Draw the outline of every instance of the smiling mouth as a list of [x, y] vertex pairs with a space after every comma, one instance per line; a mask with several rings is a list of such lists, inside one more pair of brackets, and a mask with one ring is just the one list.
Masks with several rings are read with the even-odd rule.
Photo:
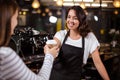
[[72, 23], [73, 24], [69, 23], [69, 26], [72, 27], [75, 25]]

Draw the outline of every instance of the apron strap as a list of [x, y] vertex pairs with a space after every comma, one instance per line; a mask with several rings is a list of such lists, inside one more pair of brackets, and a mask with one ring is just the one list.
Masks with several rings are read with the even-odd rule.
[[67, 35], [66, 33], [63, 43], [64, 44], [70, 32], [70, 31], [71, 30], [67, 31]]
[[82, 47], [84, 51], [85, 47], [84, 49], [85, 46], [85, 40], [83, 36], [82, 38]]

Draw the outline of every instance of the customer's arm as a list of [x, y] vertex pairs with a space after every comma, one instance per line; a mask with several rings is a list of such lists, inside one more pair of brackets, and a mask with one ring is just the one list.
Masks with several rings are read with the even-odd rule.
[[49, 78], [51, 71], [54, 59], [54, 58], [51, 54], [47, 53], [46, 55], [45, 53], [45, 56], [43, 64], [41, 69], [38, 75], [40, 76], [40, 79], [38, 80], [49, 80]]
[[50, 49], [46, 44], [44, 47], [45, 58], [44, 59], [43, 65], [39, 73], [39, 74], [42, 78], [42, 80], [49, 80], [50, 72], [51, 74], [51, 69], [53, 64], [54, 58], [58, 57], [57, 56], [57, 54], [59, 50], [57, 46]]
[[33, 72], [26, 66], [22, 60], [12, 49], [8, 48], [1, 48], [0, 53], [0, 77], [1, 79], [10, 80], [49, 80], [49, 76], [51, 71], [52, 65], [54, 58], [49, 52], [49, 54], [45, 54], [44, 62], [42, 67], [38, 75], [37, 75]]

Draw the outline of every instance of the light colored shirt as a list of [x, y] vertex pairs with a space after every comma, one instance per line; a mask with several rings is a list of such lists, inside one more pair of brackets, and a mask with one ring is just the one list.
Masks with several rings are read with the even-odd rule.
[[38, 74], [36, 74], [29, 69], [24, 63], [22, 60], [11, 48], [7, 47], [0, 47], [0, 80], [49, 80], [49, 78], [51, 71], [52, 66], [54, 59], [54, 57], [50, 54], [49, 53], [45, 55], [44, 61], [42, 66], [41, 69]]
[[[86, 64], [87, 62], [87, 61], [89, 54], [90, 54], [94, 53], [92, 52], [95, 51], [96, 48], [100, 46], [100, 45], [95, 35], [91, 32], [89, 33], [88, 34], [85, 38], [85, 47], [84, 52], [83, 63]], [[82, 37], [77, 40], [75, 40], [71, 39], [68, 35], [68, 37], [65, 43], [66, 44], [72, 45], [78, 47], [82, 47]], [[61, 42], [61, 46], [62, 44], [64, 39], [67, 32], [67, 30], [61, 30], [57, 32], [54, 37], [55, 37]]]

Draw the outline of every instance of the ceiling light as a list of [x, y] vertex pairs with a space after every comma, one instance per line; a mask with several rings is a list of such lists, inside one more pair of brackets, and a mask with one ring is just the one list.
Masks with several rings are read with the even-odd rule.
[[111, 0], [108, 0], [104, 1], [101, 2], [105, 3], [113, 3], [113, 1]]
[[115, 0], [113, 3], [114, 6], [118, 8], [120, 7], [120, 1], [119, 0]]
[[63, 0], [57, 0], [57, 2], [56, 2], [58, 6], [62, 6], [63, 4]]
[[116, 15], [119, 13], [116, 9], [114, 12], [115, 16]]
[[[64, 1], [67, 2], [72, 2], [70, 1], [75, 2], [81, 2], [82, 0], [62, 0], [64, 3]], [[84, 3], [85, 2], [93, 2], [93, 0], [83, 0]], [[56, 1], [58, 0], [53, 0]]]
[[32, 7], [35, 8], [39, 8], [40, 6], [40, 4], [38, 0], [34, 0], [32, 4]]
[[45, 12], [48, 13], [50, 11], [49, 8], [45, 8]]
[[80, 5], [84, 10], [86, 7], [84, 2], [81, 2]]
[[48, 15], [51, 16], [52, 16], [52, 12], [49, 12]]
[[63, 6], [73, 6], [75, 4], [72, 2], [70, 3], [63, 3]]
[[46, 16], [46, 14], [44, 13], [42, 13], [42, 16]]
[[83, 0], [83, 2], [93, 2], [93, 0]]
[[[98, 3], [94, 3], [90, 5], [93, 7], [100, 7], [100, 4]], [[108, 5], [104, 3], [105, 4], [101, 4], [102, 7], [107, 7]]]
[[72, 0], [62, 0], [65, 1], [74, 1]]
[[56, 15], [61, 15], [62, 14], [60, 10], [59, 9], [56, 13], [58, 14]]

